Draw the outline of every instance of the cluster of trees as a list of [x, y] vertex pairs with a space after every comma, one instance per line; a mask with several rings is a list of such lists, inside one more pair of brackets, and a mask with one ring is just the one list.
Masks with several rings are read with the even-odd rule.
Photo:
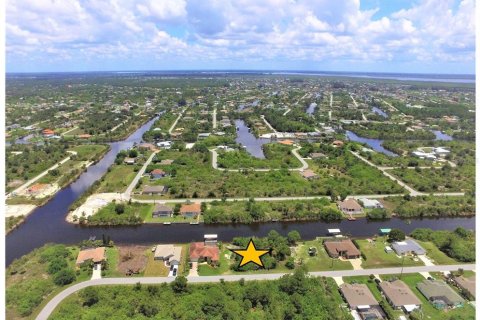
[[122, 150], [116, 155], [115, 164], [119, 165], [123, 163], [123, 162], [126, 157], [135, 158], [139, 155], [139, 152], [137, 150], [132, 148], [133, 149], [126, 150]]
[[71, 251], [64, 245], [59, 244], [57, 245], [46, 245], [33, 251], [29, 254], [13, 262], [7, 269], [7, 280], [6, 293], [7, 313], [17, 314], [23, 317], [30, 316], [36, 307], [41, 304], [45, 297], [57, 288], [71, 283], [76, 280], [76, 273], [73, 268], [73, 257]]
[[263, 150], [265, 157], [265, 159], [256, 158], [252, 156], [244, 150], [225, 152], [219, 152], [218, 165], [221, 168], [235, 169], [244, 168], [266, 168], [270, 169], [289, 168], [301, 167], [300, 162], [293, 156], [291, 151], [292, 147], [275, 143], [263, 145]]
[[93, 317], [111, 319], [138, 318], [173, 319], [193, 320], [200, 319], [222, 319], [226, 320], [247, 319], [351, 319], [349, 312], [343, 308], [338, 308], [342, 300], [332, 279], [309, 277], [303, 269], [274, 281], [248, 281], [226, 282], [197, 285], [189, 284], [186, 278], [179, 276], [170, 284], [155, 285], [113, 286], [92, 287], [83, 290], [77, 295], [72, 296], [63, 302], [52, 316], [51, 319], [63, 319], [73, 314], [81, 314], [86, 318]]
[[283, 116], [283, 112], [270, 109], [266, 109], [262, 111], [265, 118], [277, 131], [284, 132], [314, 132], [315, 121], [313, 117], [311, 117], [300, 109], [295, 109], [289, 112], [287, 116]]
[[386, 200], [393, 203], [396, 207], [392, 210], [396, 215], [402, 218], [419, 217], [435, 217], [458, 216], [471, 216], [475, 214], [475, 200], [470, 194], [463, 197], [438, 197], [428, 196], [412, 197], [408, 196], [402, 197], [395, 197], [387, 198]]
[[344, 126], [345, 129], [352, 131], [359, 136], [367, 138], [387, 140], [431, 140], [435, 139], [435, 134], [430, 131], [424, 130], [406, 131], [407, 127], [406, 125], [395, 124], [371, 123], [359, 125], [357, 124], [349, 124]]
[[411, 108], [407, 107], [405, 103], [400, 101], [393, 101], [392, 104], [401, 112], [409, 115], [413, 115], [416, 119], [437, 118], [441, 118], [444, 116], [457, 116], [462, 119], [475, 119], [475, 114], [468, 111], [470, 109], [474, 109], [473, 105], [470, 105], [458, 103], [452, 103], [444, 101], [439, 103], [427, 102], [423, 102], [420, 104], [426, 107], [424, 108]]
[[[290, 231], [287, 237], [281, 236], [276, 230], [271, 230], [266, 237], [260, 238], [252, 238], [256, 248], [265, 250], [266, 249], [271, 251], [267, 254], [262, 256], [261, 259], [266, 270], [275, 269], [280, 261], [286, 261], [293, 270], [294, 266], [293, 258], [289, 259], [291, 255], [291, 251], [289, 245], [294, 245], [299, 241], [301, 237], [298, 231]], [[235, 255], [235, 263], [231, 265], [231, 269], [237, 271], [258, 270], [260, 267], [253, 263], [249, 263], [240, 267], [239, 265], [242, 258], [238, 255]], [[236, 237], [232, 240], [232, 244], [239, 247], [246, 248], [251, 238], [245, 237]]]
[[442, 251], [450, 257], [462, 262], [475, 262], [475, 232], [458, 226], [454, 231], [440, 230], [434, 230], [426, 228], [417, 228], [410, 234], [414, 238], [423, 241], [431, 241]]
[[115, 203], [113, 202], [100, 209], [96, 214], [89, 216], [85, 218], [84, 216], [78, 217], [80, 224], [97, 225], [137, 225], [143, 223], [145, 213], [143, 212], [148, 211], [148, 206], [137, 203], [131, 203], [127, 204], [123, 203]]
[[332, 205], [328, 199], [324, 198], [304, 202], [299, 201], [257, 202], [252, 198], [243, 205], [236, 203], [232, 203], [215, 201], [211, 203], [211, 207], [204, 212], [204, 223], [250, 223], [262, 221], [269, 221], [274, 219], [285, 220], [312, 220], [335, 221], [343, 219], [343, 214], [336, 208]]

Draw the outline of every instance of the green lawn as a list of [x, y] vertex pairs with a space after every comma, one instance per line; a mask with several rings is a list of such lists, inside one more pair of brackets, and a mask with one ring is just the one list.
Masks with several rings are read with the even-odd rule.
[[198, 267], [198, 274], [201, 276], [207, 276], [220, 275], [224, 274], [228, 272], [231, 261], [230, 259], [226, 257], [226, 254], [229, 258], [230, 257], [232, 253], [230, 250], [224, 248], [220, 253], [220, 257], [219, 266], [217, 267], [213, 267], [205, 263], [199, 264]]
[[[180, 223], [200, 222], [204, 222], [203, 221], [202, 215], [200, 215], [200, 219], [194, 218], [185, 217], [181, 215], [177, 215], [177, 216], [173, 215], [172, 217], [159, 217], [153, 218], [152, 215], [152, 211], [150, 211], [145, 217], [145, 223], [165, 223], [163, 222]], [[152, 209], [153, 211], [153, 206]]]
[[[342, 261], [338, 259], [333, 259], [329, 257], [322, 244], [321, 240], [314, 240], [310, 241], [306, 241], [299, 244], [294, 257], [297, 263], [302, 263], [306, 265], [309, 271], [322, 271], [345, 270], [352, 270], [353, 268], [350, 262], [346, 261]], [[317, 255], [313, 257], [309, 256], [308, 251], [309, 247], [315, 247], [317, 250]]]
[[97, 154], [99, 154], [107, 150], [108, 146], [106, 145], [85, 144], [87, 145], [79, 145], [72, 148], [71, 150], [77, 152], [77, 156], [79, 160], [93, 160]]
[[147, 264], [143, 273], [143, 276], [147, 277], [154, 276], [159, 276], [163, 277], [168, 276], [169, 270], [165, 265], [163, 260], [154, 260], [154, 253], [149, 250], [148, 249], [147, 256]]
[[123, 212], [117, 214], [117, 203], [112, 202], [101, 208], [98, 212], [91, 216], [87, 217], [87, 223], [91, 225], [111, 225], [134, 224], [138, 224], [142, 223], [147, 216], [151, 215], [153, 208], [153, 204], [143, 204], [134, 202], [130, 204], [125, 202], [121, 203], [123, 206]]
[[[438, 320], [436, 319], [449, 320], [471, 320], [475, 319], [475, 310], [472, 306], [467, 303], [462, 307], [447, 311], [437, 310], [423, 295], [416, 287], [416, 284], [426, 279], [422, 275], [414, 273], [416, 274], [403, 274], [401, 280], [405, 282], [417, 296], [421, 300], [422, 304], [421, 310], [422, 310], [425, 319]], [[384, 281], [392, 278], [399, 278], [399, 275], [386, 275], [381, 277]]]
[[446, 265], [451, 264], [456, 264], [461, 263], [454, 259], [449, 257], [444, 253], [437, 248], [432, 242], [427, 242], [416, 240], [426, 251], [427, 255], [434, 264]]
[[118, 248], [114, 247], [107, 247], [106, 250], [108, 269], [104, 270], [104, 277], [117, 277], [124, 276], [117, 270], [119, 255]]
[[[385, 246], [383, 237], [380, 237], [371, 243], [366, 240], [356, 240], [356, 241], [360, 247], [360, 251], [361, 251], [367, 259], [362, 261], [362, 265], [363, 269], [372, 268], [393, 267], [402, 265], [402, 258], [398, 257], [394, 252], [388, 253], [384, 251]], [[403, 266], [417, 266], [424, 265], [422, 261], [414, 261], [412, 257], [406, 257], [404, 259]]]

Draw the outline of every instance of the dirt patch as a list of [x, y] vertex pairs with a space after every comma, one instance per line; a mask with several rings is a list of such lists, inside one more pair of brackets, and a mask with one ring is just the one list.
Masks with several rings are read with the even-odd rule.
[[143, 272], [146, 266], [147, 262], [146, 250], [150, 247], [144, 246], [119, 246], [118, 248], [119, 252], [118, 271], [124, 274], [131, 272], [135, 273], [139, 273]]

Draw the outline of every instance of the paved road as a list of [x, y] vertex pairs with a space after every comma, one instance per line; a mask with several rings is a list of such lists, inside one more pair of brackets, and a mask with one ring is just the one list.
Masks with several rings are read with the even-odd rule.
[[63, 136], [72, 131], [78, 128], [79, 127], [74, 126], [76, 127], [74, 127], [71, 129], [61, 134], [61, 136]]
[[168, 131], [170, 135], [171, 134], [176, 125], [182, 116], [183, 114], [186, 110], [186, 108], [182, 110], [179, 115], [175, 121], [169, 129]]
[[127, 188], [125, 192], [124, 191], [124, 196], [126, 199], [130, 199], [131, 195], [131, 194], [133, 190], [144, 173], [148, 165], [150, 164], [154, 157], [158, 152], [158, 151], [154, 152], [153, 152], [144, 164], [130, 184]]
[[[58, 168], [58, 167], [71, 159], [71, 156], [70, 156], [66, 158], [57, 163], [51, 167], [47, 169], [35, 177], [29, 180], [16, 189], [14, 190], [10, 193], [6, 195], [6, 199], [14, 195], [19, 193], [25, 189], [30, 185], [37, 181], [43, 177], [48, 174], [49, 171]], [[71, 154], [75, 155], [78, 153], [74, 151], [66, 151]]]
[[[138, 282], [145, 284], [152, 284], [171, 283], [175, 278], [173, 277], [138, 277], [133, 278], [105, 278], [87, 281], [76, 284], [67, 288], [50, 300], [37, 317], [36, 320], [46, 320], [59, 304], [66, 298], [72, 294], [80, 290], [90, 286], [107, 285], [132, 285]], [[243, 279], [247, 281], [258, 280], [274, 280], [282, 277], [286, 273], [272, 273], [268, 274], [231, 275], [213, 276], [193, 277], [188, 279], [189, 283], [208, 283], [224, 281], [236, 281]], [[313, 272], [309, 273], [313, 276], [323, 277], [366, 276], [374, 273], [378, 275], [393, 274], [400, 274], [402, 271], [402, 267], [395, 267], [393, 268], [384, 268], [372, 269], [350, 270]], [[431, 266], [405, 267], [402, 273], [436, 272], [454, 271], [460, 268], [464, 270], [475, 270], [475, 264], [465, 264], [463, 265], [453, 265], [443, 266], [439, 265]]]
[[212, 125], [213, 129], [216, 129], [217, 127], [217, 110], [218, 109], [214, 108], [212, 118]]
[[273, 126], [265, 119], [264, 115], [261, 115], [261, 117], [264, 122], [270, 129], [271, 130], [275, 133], [277, 133], [277, 129], [276, 131], [274, 127], [273, 129]]
[[[233, 172], [238, 172], [239, 170], [243, 170], [245, 169], [257, 172], [266, 172], [280, 170], [282, 169], [255, 169], [245, 168], [231, 169], [219, 168], [218, 165], [218, 155], [217, 150], [213, 149], [208, 150], [212, 153], [212, 168], [216, 169], [217, 170]], [[301, 162], [302, 166], [298, 168], [290, 168], [287, 170], [292, 171], [302, 171], [308, 168], [308, 164], [298, 153], [298, 149], [299, 151], [300, 147], [298, 147], [292, 150], [292, 154]]]
[[358, 153], [351, 151], [351, 153], [361, 160], [370, 165], [376, 168], [381, 171], [384, 175], [388, 177], [392, 180], [396, 182], [410, 193], [411, 196], [422, 196], [426, 195], [443, 196], [462, 196], [465, 194], [462, 192], [450, 192], [430, 193], [426, 193], [417, 191], [396, 177], [386, 171], [386, 170], [390, 169], [388, 167], [384, 167], [378, 166], [361, 156]]

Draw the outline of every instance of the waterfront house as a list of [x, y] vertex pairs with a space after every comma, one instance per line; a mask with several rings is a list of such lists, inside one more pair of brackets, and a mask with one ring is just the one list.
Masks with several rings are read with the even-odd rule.
[[380, 209], [384, 208], [383, 204], [379, 201], [375, 199], [360, 198], [359, 200], [362, 204], [365, 209], [371, 209], [380, 208]]
[[52, 137], [54, 136], [54, 131], [50, 129], [44, 129], [42, 132], [42, 133], [45, 138]]
[[155, 249], [154, 256], [154, 260], [163, 260], [168, 265], [179, 265], [181, 260], [181, 255], [182, 247], [175, 246], [171, 244], [167, 244], [165, 245], [157, 245]]
[[440, 280], [424, 280], [416, 285], [418, 289], [425, 297], [428, 300], [438, 309], [461, 307], [464, 303], [464, 299], [459, 296], [450, 286], [444, 282]]
[[124, 163], [128, 165], [132, 165], [135, 164], [136, 160], [135, 158], [126, 157], [124, 160]]
[[422, 255], [426, 254], [426, 252], [424, 248], [420, 246], [417, 242], [411, 239], [405, 239], [407, 240], [396, 242], [395, 241], [392, 245], [393, 250], [395, 251], [397, 255]]
[[192, 217], [197, 216], [201, 214], [201, 207], [200, 203], [194, 203], [190, 204], [182, 204], [180, 210], [180, 214], [186, 217]]
[[95, 264], [100, 263], [106, 260], [106, 258], [105, 247], [99, 247], [97, 248], [93, 248], [81, 250], [78, 254], [76, 261], [76, 265], [78, 266], [84, 263], [84, 262], [91, 261]]
[[161, 204], [156, 204], [154, 209], [152, 213], [152, 217], [154, 218], [163, 217], [171, 217], [173, 213], [173, 211], [171, 207]]
[[207, 245], [203, 242], [195, 242], [190, 244], [190, 248], [189, 253], [190, 261], [195, 262], [201, 262], [206, 261], [214, 264], [218, 263], [219, 259], [219, 247], [211, 245]]
[[360, 214], [364, 211], [363, 210], [359, 203], [354, 199], [350, 198], [343, 201], [339, 201], [338, 203], [338, 207], [343, 213], [348, 214]]
[[361, 254], [360, 252], [350, 239], [345, 239], [343, 240], [328, 240], [324, 241], [324, 246], [326, 250], [330, 257], [335, 258], [339, 258], [341, 257], [347, 259], [353, 259], [360, 258]]
[[396, 309], [403, 309], [407, 312], [410, 312], [420, 307], [421, 306], [421, 302], [418, 297], [414, 294], [407, 284], [400, 280], [396, 280], [392, 281], [384, 281], [379, 284], [380, 288], [388, 302]]

